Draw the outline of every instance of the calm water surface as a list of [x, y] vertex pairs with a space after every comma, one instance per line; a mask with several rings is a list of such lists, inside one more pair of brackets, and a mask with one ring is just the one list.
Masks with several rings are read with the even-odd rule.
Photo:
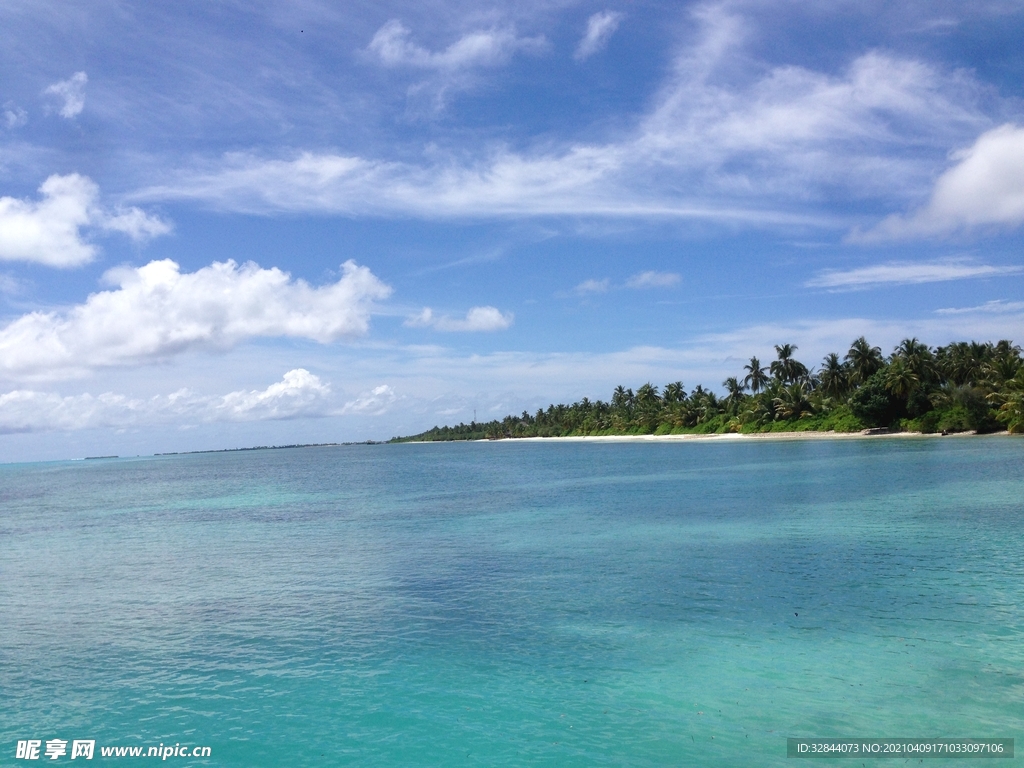
[[[17, 739], [89, 738], [101, 745], [210, 744], [212, 760], [168, 759], [175, 765], [275, 766], [594, 765], [786, 765], [785, 736], [974, 736], [1024, 738], [1024, 440], [994, 437], [852, 441], [649, 444], [521, 443], [359, 446], [0, 466], [0, 765], [13, 764]], [[933, 759], [929, 766], [971, 764]]]

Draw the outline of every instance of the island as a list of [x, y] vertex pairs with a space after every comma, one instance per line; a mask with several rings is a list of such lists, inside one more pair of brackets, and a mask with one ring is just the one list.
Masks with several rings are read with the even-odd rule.
[[391, 442], [413, 442], [550, 437], [796, 432], [857, 432], [876, 429], [889, 432], [948, 433], [1007, 431], [1012, 434], [1024, 434], [1024, 361], [1020, 347], [1005, 339], [995, 343], [959, 342], [932, 348], [915, 338], [904, 339], [887, 357], [861, 335], [841, 358], [839, 352], [826, 355], [817, 369], [811, 369], [795, 358], [795, 344], [775, 345], [776, 358], [766, 365], [752, 356], [739, 376], [725, 379], [722, 394], [698, 385], [688, 392], [680, 380], [660, 388], [648, 382], [635, 391], [618, 385], [609, 401], [582, 399], [569, 405], [560, 404], [487, 422], [435, 427], [419, 434], [392, 438]]

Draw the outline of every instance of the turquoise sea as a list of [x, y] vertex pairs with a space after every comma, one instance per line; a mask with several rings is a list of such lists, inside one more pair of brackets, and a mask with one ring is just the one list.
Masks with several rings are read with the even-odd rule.
[[[0, 766], [34, 764], [15, 759], [18, 740], [95, 739], [97, 764], [125, 762], [99, 755], [100, 745], [208, 744], [210, 759], [168, 758], [166, 764], [239, 766], [592, 766], [789, 766], [785, 737], [1007, 737], [1024, 738], [1024, 439], [979, 438], [580, 444], [568, 442], [350, 446], [0, 466]], [[859, 765], [861, 760], [818, 760], [796, 765]], [[927, 760], [924, 765], [970, 765], [974, 760]]]

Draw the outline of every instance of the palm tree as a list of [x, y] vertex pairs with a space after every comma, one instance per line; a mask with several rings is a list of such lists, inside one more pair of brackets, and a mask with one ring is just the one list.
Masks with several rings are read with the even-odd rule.
[[693, 392], [690, 399], [693, 403], [692, 411], [696, 416], [696, 423], [699, 424], [707, 421], [720, 413], [721, 409], [716, 395], [712, 391], [704, 390], [702, 386], [698, 385]]
[[672, 404], [677, 403], [685, 398], [685, 390], [681, 381], [677, 381], [666, 385], [663, 392], [663, 400], [667, 403]]
[[850, 364], [852, 384], [861, 384], [884, 366], [884, 360], [880, 348], [870, 346], [865, 337], [861, 336], [853, 342], [845, 357], [845, 361]]
[[969, 345], [964, 342], [956, 342], [937, 349], [936, 354], [937, 365], [944, 378], [958, 386], [964, 385], [975, 380], [979, 372], [976, 362], [972, 358]]
[[776, 419], [778, 415], [774, 398], [763, 395], [751, 399], [751, 403], [747, 409], [741, 414], [740, 418], [743, 424], [752, 424], [756, 426], [763, 426], [772, 422]]
[[648, 382], [641, 386], [636, 393], [636, 402], [639, 407], [645, 410], [653, 409], [661, 405], [661, 400], [657, 387]]
[[1000, 406], [996, 418], [1006, 423], [1008, 431], [1012, 434], [1019, 434], [1024, 433], [1024, 367], [1022, 367], [1013, 378], [1006, 381], [1004, 390], [990, 395], [989, 400]]
[[996, 345], [989, 345], [990, 353], [987, 360], [982, 364], [978, 383], [994, 390], [1001, 389], [1006, 382], [1014, 378], [1024, 362], [1021, 358], [1021, 348], [1006, 340], [1000, 340]]
[[623, 386], [619, 385], [614, 390], [612, 398], [612, 404], [614, 408], [619, 410], [627, 408], [632, 395], [631, 390], [627, 395], [627, 391]]
[[[904, 339], [894, 351], [892, 358], [902, 360], [905, 364], [916, 376], [920, 383], [927, 383], [932, 381], [936, 378], [935, 373], [934, 357], [929, 347], [918, 341], [916, 337]], [[971, 349], [972, 358], [977, 354], [984, 355], [984, 345], [973, 345], [982, 349]], [[980, 363], [975, 363], [973, 367], [980, 369]]]
[[895, 397], [906, 398], [920, 384], [920, 378], [916, 371], [901, 357], [896, 357], [889, 366], [885, 374], [885, 386]]
[[848, 366], [840, 361], [838, 354], [831, 353], [824, 358], [821, 371], [818, 376], [820, 389], [826, 395], [831, 397], [840, 398], [848, 392], [850, 387], [850, 371]]
[[723, 382], [723, 386], [727, 390], [728, 394], [725, 401], [729, 414], [735, 414], [744, 397], [744, 391], [746, 387], [738, 381], [737, 377], [729, 377]]
[[792, 383], [809, 373], [807, 368], [792, 357], [798, 346], [789, 344], [775, 345], [778, 359], [771, 363], [770, 371], [774, 377], [784, 383]]
[[745, 386], [749, 388], [752, 393], [756, 394], [762, 390], [769, 382], [769, 378], [764, 371], [768, 370], [760, 364], [758, 357], [752, 357], [749, 363], [743, 367], [748, 373], [743, 380]]
[[657, 427], [659, 414], [662, 404], [657, 387], [648, 382], [641, 386], [637, 391], [635, 399], [636, 408], [633, 421], [635, 426], [640, 428], [645, 432], [653, 432]]
[[813, 413], [813, 407], [808, 398], [807, 393], [802, 383], [796, 382], [787, 387], [783, 387], [778, 396], [773, 400], [777, 411], [777, 418], [788, 419], [795, 419], [800, 417], [805, 413]]

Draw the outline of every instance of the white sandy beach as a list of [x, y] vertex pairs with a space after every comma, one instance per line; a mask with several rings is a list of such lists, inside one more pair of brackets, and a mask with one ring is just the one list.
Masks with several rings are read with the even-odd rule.
[[[944, 435], [938, 433], [926, 434], [918, 432], [879, 433], [873, 431], [855, 432], [851, 433], [806, 431], [802, 432], [753, 433], [747, 434], [734, 433], [712, 434], [626, 435], [504, 438], [497, 440], [481, 440], [476, 442], [544, 442], [559, 441], [582, 442], [655, 442], [706, 441], [781, 440], [822, 440], [936, 438], [977, 437], [975, 432], [955, 433]], [[1003, 431], [981, 436], [1007, 436], [1008, 432]]]

